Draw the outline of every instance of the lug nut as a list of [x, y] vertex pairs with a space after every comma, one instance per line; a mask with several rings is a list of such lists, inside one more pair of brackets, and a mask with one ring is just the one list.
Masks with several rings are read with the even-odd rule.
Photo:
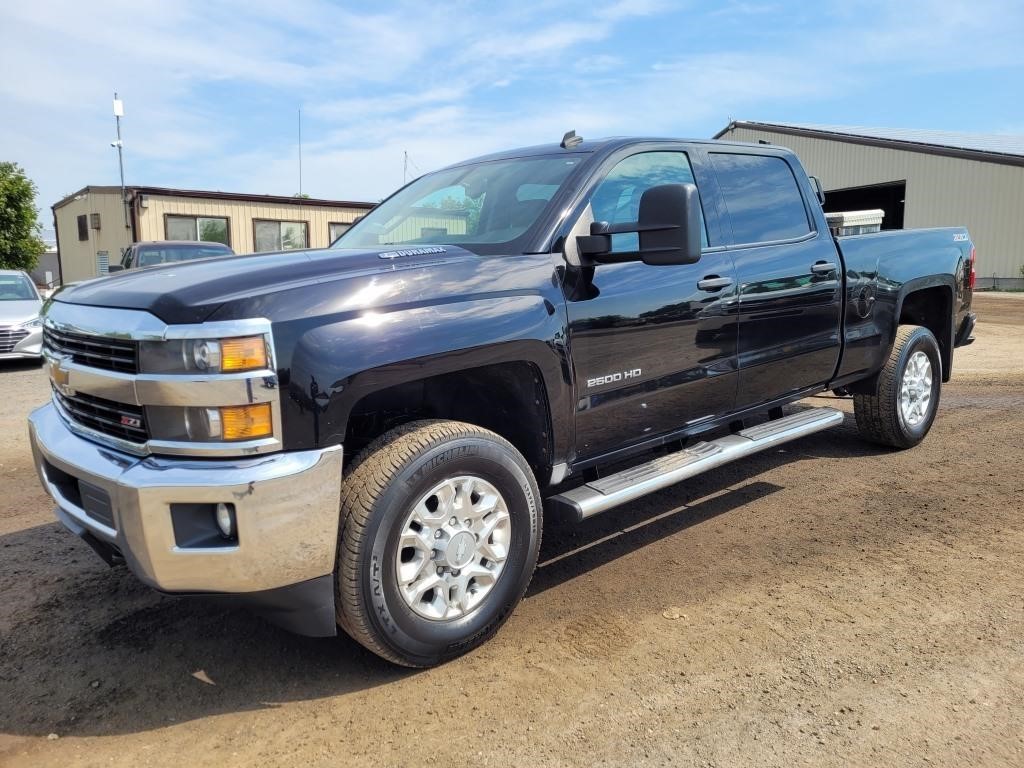
[[464, 525], [467, 527], [471, 527], [471, 520], [467, 519], [464, 521]]
[[450, 525], [454, 526], [458, 524], [458, 521], [456, 517], [452, 517], [449, 521]]
[[436, 530], [434, 536], [435, 539], [439, 539], [443, 536], [443, 532], [440, 530]]
[[456, 577], [457, 577], [461, 574], [460, 573], [459, 569], [456, 569], [452, 571], [452, 575]]
[[444, 567], [438, 567], [437, 570], [437, 575], [441, 577], [444, 573]]

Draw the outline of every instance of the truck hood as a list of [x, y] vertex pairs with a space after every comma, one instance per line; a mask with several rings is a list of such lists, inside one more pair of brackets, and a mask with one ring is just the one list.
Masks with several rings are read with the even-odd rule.
[[466, 250], [453, 246], [391, 246], [376, 250], [327, 249], [229, 256], [127, 271], [70, 286], [54, 296], [55, 301], [95, 306], [145, 310], [170, 324], [203, 322], [226, 303], [316, 284], [325, 281], [359, 277], [435, 265], [440, 266], [478, 258]]

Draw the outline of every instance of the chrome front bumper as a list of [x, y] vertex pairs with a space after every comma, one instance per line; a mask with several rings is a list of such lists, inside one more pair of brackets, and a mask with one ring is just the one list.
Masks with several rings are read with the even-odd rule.
[[[57, 515], [68, 529], [116, 548], [133, 572], [145, 583], [164, 592], [254, 593], [280, 589], [330, 575], [335, 566], [339, 519], [339, 490], [342, 468], [341, 445], [315, 451], [287, 452], [233, 459], [196, 459], [131, 456], [83, 439], [70, 430], [51, 403], [34, 411], [29, 418], [30, 441], [41, 483], [57, 504]], [[182, 546], [176, 539], [171, 505], [213, 504], [220, 502], [235, 504], [238, 536], [229, 546]], [[109, 496], [109, 514], [98, 515], [81, 499], [96, 497]]]

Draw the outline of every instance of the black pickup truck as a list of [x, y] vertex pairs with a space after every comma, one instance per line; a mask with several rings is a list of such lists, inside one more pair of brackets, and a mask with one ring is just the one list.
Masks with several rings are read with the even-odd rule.
[[842, 422], [843, 413], [828, 407], [785, 406], [826, 389], [852, 396], [858, 429], [868, 440], [904, 449], [922, 441], [936, 416], [941, 384], [951, 376], [954, 347], [970, 339], [975, 250], [964, 228], [893, 231], [835, 239], [825, 224], [820, 189], [791, 152], [774, 146], [655, 139], [573, 140], [497, 154], [424, 175], [385, 200], [328, 249], [214, 259], [129, 272], [81, 284], [57, 294], [44, 309], [44, 344], [53, 399], [30, 415], [31, 442], [41, 481], [56, 502], [59, 519], [111, 564], [124, 563], [144, 582], [166, 593], [234, 596], [302, 634], [333, 635], [340, 629], [396, 664], [427, 667], [457, 656], [490, 638], [522, 598], [537, 562], [544, 511], [582, 520], [712, 468]]

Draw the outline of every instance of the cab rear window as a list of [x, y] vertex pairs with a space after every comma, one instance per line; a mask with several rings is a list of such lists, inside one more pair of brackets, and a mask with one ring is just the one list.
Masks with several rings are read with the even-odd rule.
[[751, 244], [801, 238], [812, 231], [801, 193], [790, 165], [782, 157], [729, 153], [712, 153], [711, 157], [726, 206], [732, 229], [732, 244]]

